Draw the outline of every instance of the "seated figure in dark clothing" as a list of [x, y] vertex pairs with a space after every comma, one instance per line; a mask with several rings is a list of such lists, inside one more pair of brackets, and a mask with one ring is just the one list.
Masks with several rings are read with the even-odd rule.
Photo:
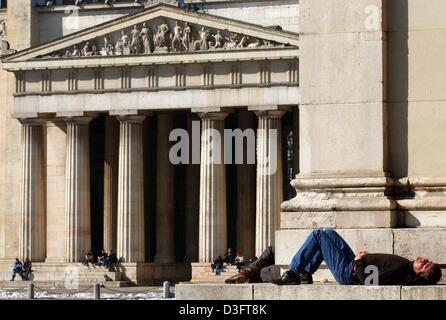
[[105, 259], [105, 267], [110, 271], [112, 270], [113, 264], [117, 263], [118, 261], [117, 254], [112, 250], [110, 250]]
[[[355, 255], [352, 250], [342, 237], [335, 231], [331, 229], [323, 230], [319, 229], [312, 232], [292, 259], [289, 270], [278, 279], [270, 281], [278, 285], [288, 285], [309, 284], [313, 282], [312, 276], [324, 260], [338, 284], [344, 285], [360, 284], [383, 285], [434, 285], [440, 281], [442, 274], [439, 265], [425, 258], [417, 258], [414, 262], [399, 256], [390, 254], [372, 254], [362, 251]], [[259, 259], [244, 269], [241, 273], [226, 280], [226, 283], [260, 282], [260, 271], [264, 268], [274, 264], [274, 253], [271, 246], [262, 255]], [[370, 281], [369, 277], [376, 276], [374, 269], [377, 273], [377, 281]]]
[[221, 256], [217, 257], [211, 265], [211, 267], [213, 272], [218, 273], [223, 267], [224, 262]]
[[229, 265], [234, 265], [235, 261], [235, 257], [233, 253], [231, 248], [228, 248], [226, 253], [224, 255], [224, 262], [228, 264]]
[[32, 264], [28, 257], [26, 258], [23, 264], [21, 274], [22, 279], [27, 281], [28, 279], [29, 281], [29, 277], [32, 271]]

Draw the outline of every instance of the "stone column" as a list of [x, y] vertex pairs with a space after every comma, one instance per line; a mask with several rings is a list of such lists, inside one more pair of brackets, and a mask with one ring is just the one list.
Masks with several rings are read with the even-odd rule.
[[[199, 214], [200, 182], [200, 165], [194, 163], [191, 161], [186, 167], [186, 176], [185, 180], [186, 188], [185, 212], [186, 217], [185, 236], [186, 240], [185, 247], [185, 262], [195, 262], [198, 258], [198, 238]], [[199, 119], [191, 113], [188, 113], [187, 118], [187, 130], [190, 137], [194, 137], [194, 130], [199, 134]], [[199, 146], [199, 142], [198, 140], [196, 151], [193, 147], [193, 141], [190, 141], [190, 159], [193, 159], [192, 152], [200, 152]], [[193, 121], [197, 121], [197, 125], [193, 127]]]
[[[247, 156], [248, 148], [253, 147], [247, 143], [244, 143], [243, 152], [245, 156], [243, 163], [236, 166], [237, 178], [237, 248], [245, 258], [252, 258], [255, 254], [255, 224], [256, 210], [255, 206], [256, 200], [256, 168], [255, 164], [247, 164]], [[245, 111], [240, 111], [237, 113], [238, 121], [238, 128], [244, 131], [248, 129], [254, 130], [256, 126], [255, 121], [255, 117], [251, 112]]]
[[201, 113], [202, 123], [201, 150], [200, 186], [199, 250], [199, 262], [204, 263], [212, 262], [217, 257], [225, 253], [227, 244], [227, 222], [226, 189], [226, 174], [223, 153], [224, 120], [227, 115], [226, 113], [214, 112], [212, 113]]
[[156, 166], [157, 170], [156, 177], [156, 250], [155, 263], [175, 263], [174, 229], [174, 213], [175, 208], [174, 185], [174, 168], [169, 159], [170, 144], [169, 137], [170, 133], [173, 129], [173, 121], [172, 114], [161, 112], [157, 114], [157, 161]]
[[143, 176], [144, 172], [143, 153], [143, 122], [146, 116], [129, 116], [119, 116], [120, 126], [119, 157], [118, 190], [118, 206], [117, 255], [122, 258], [125, 262], [144, 262], [145, 255], [144, 226], [144, 183]]
[[118, 170], [119, 148], [119, 123], [115, 117], [110, 116], [105, 119], [105, 139], [104, 162], [104, 234], [103, 245], [106, 250], [116, 250], [117, 242], [117, 207], [118, 185]]
[[40, 119], [25, 119], [21, 121], [22, 125], [22, 159], [21, 182], [21, 209], [19, 239], [19, 254], [21, 259], [29, 258], [32, 261], [41, 262], [45, 261], [46, 255], [46, 228], [44, 171], [43, 166], [44, 159], [43, 126], [46, 120]]
[[80, 262], [84, 260], [85, 253], [91, 249], [91, 228], [90, 205], [90, 162], [89, 139], [89, 124], [92, 119], [88, 117], [76, 117], [66, 119], [67, 125], [67, 145], [66, 168], [66, 187], [65, 210], [66, 214], [65, 221], [65, 258], [66, 262]]
[[292, 111], [293, 123], [293, 179], [299, 174], [300, 170], [300, 144], [299, 123], [299, 106], [295, 106]]
[[282, 169], [281, 123], [281, 119], [285, 111], [277, 111], [262, 111], [256, 112], [259, 120], [257, 143], [257, 177], [256, 200], [256, 255], [260, 256], [263, 251], [269, 246], [275, 246], [275, 230], [279, 225], [280, 205], [283, 200]]

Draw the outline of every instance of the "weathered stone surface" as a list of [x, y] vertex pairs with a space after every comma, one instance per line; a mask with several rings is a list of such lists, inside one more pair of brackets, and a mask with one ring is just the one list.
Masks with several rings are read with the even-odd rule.
[[257, 300], [400, 300], [400, 287], [398, 286], [375, 287], [369, 286], [343, 286], [331, 284], [320, 284], [293, 286], [277, 286], [270, 284], [263, 285], [254, 285], [254, 299]]
[[382, 227], [389, 228], [395, 225], [397, 212], [392, 211], [332, 211], [328, 212], [281, 212], [281, 228], [286, 229], [301, 229], [324, 228], [340, 228], [344, 229], [363, 228], [373, 228]]
[[394, 253], [408, 258], [414, 259], [420, 256], [423, 256], [442, 264], [446, 263], [446, 249], [444, 244], [446, 243], [446, 228], [419, 228], [417, 229], [397, 229], [393, 230], [394, 238]]
[[401, 300], [446, 300], [446, 286], [431, 286], [427, 287], [401, 287]]
[[246, 300], [355, 300], [446, 300], [446, 286], [405, 287], [395, 286], [344, 286], [333, 284], [320, 284], [293, 286], [277, 286], [270, 284], [219, 285], [211, 284], [180, 284], [175, 287], [177, 300], [205, 300], [209, 299], [224, 300], [231, 300], [235, 299]]
[[229, 285], [221, 284], [217, 285], [213, 284], [180, 284], [175, 287], [176, 299], [181, 300], [253, 300], [253, 285], [248, 284], [236, 285]]

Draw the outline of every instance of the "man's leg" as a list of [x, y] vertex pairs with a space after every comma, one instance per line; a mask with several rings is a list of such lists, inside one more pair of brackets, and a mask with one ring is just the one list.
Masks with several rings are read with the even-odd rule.
[[353, 264], [354, 254], [349, 246], [336, 231], [329, 229], [327, 230], [314, 230], [310, 235], [294, 257], [290, 265], [290, 269], [297, 274], [301, 273], [305, 270], [310, 273], [314, 273], [319, 267], [324, 260], [339, 284], [348, 284], [351, 282], [353, 274]]
[[260, 274], [262, 269], [275, 264], [274, 250], [271, 246], [266, 249], [258, 259], [250, 264], [239, 274], [227, 279], [225, 282], [229, 284], [239, 283], [254, 282], [261, 282]]

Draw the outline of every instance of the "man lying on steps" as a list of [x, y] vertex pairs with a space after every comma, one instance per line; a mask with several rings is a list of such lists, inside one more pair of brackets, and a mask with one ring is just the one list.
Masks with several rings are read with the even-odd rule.
[[[378, 283], [370, 283], [374, 285], [433, 285], [440, 281], [442, 274], [440, 266], [425, 258], [418, 258], [413, 262], [399, 256], [390, 254], [370, 254], [365, 251], [359, 252], [356, 256], [343, 238], [335, 231], [331, 229], [323, 230], [319, 229], [312, 232], [293, 258], [290, 265], [290, 269], [279, 278], [270, 282], [279, 285], [288, 285], [309, 284], [313, 283], [312, 276], [324, 260], [338, 284], [342, 285], [365, 284], [367, 277], [374, 272], [378, 272]], [[260, 258], [238, 274], [226, 280], [226, 283], [260, 282], [260, 270], [274, 264], [274, 253], [272, 247], [264, 251]], [[371, 266], [371, 273], [366, 273], [366, 266]]]

